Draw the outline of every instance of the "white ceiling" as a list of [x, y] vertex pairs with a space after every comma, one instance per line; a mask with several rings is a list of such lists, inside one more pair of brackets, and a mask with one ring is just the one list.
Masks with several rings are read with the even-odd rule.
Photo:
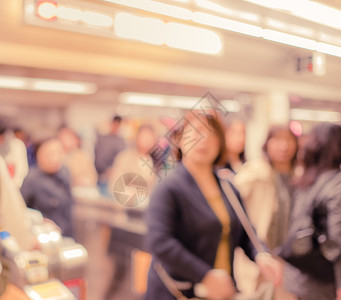
[[[295, 62], [297, 57], [305, 57], [311, 55], [310, 51], [229, 32], [220, 32], [224, 41], [224, 50], [221, 56], [210, 56], [128, 41], [102, 38], [41, 28], [23, 24], [22, 19], [22, 7], [19, 0], [2, 0], [0, 4], [0, 55], [0, 75], [9, 75], [95, 82], [98, 86], [98, 92], [93, 95], [79, 96], [62, 94], [6, 90], [0, 88], [0, 104], [17, 103], [21, 105], [56, 106], [62, 107], [73, 101], [116, 101], [118, 93], [126, 91], [133, 91], [191, 96], [199, 97], [209, 91], [218, 98], [234, 98], [243, 93], [252, 95], [281, 89], [304, 100], [311, 99], [318, 101], [332, 101], [334, 110], [341, 110], [341, 57], [326, 56], [326, 76], [320, 77], [307, 72], [297, 73]], [[341, 8], [340, 1], [321, 1]], [[87, 2], [102, 3], [101, 1], [91, 0]]]

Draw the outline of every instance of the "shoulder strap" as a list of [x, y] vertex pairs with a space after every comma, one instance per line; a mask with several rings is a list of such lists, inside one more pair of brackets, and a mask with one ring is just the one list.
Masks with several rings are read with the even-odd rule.
[[154, 263], [154, 268], [161, 280], [164, 284], [168, 291], [178, 300], [189, 300], [177, 287], [174, 281], [168, 274], [159, 261]]
[[244, 229], [255, 248], [256, 248], [257, 252], [262, 252], [266, 251], [264, 247], [259, 240], [253, 227], [241, 204], [232, 188], [228, 181], [221, 176], [219, 171], [218, 170], [217, 174], [223, 191], [241, 223]]

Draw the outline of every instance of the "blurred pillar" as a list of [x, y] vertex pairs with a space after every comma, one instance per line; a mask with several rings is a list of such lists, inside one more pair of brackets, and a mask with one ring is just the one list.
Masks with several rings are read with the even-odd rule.
[[254, 98], [252, 115], [247, 125], [247, 130], [246, 153], [248, 159], [252, 159], [261, 156], [262, 152], [261, 149], [265, 140], [269, 127], [273, 124], [286, 124], [289, 122], [290, 112], [290, 105], [289, 96], [287, 93], [279, 91], [276, 91], [258, 95]]
[[289, 95], [285, 92], [278, 91], [276, 92], [272, 92], [268, 94], [268, 99], [270, 107], [269, 112], [269, 118], [270, 124], [286, 124], [289, 122], [290, 114], [290, 106]]

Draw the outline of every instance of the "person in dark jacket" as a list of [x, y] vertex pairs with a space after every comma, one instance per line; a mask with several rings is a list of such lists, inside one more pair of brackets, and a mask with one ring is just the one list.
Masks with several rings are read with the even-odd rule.
[[[341, 127], [339, 124], [327, 123], [319, 123], [307, 137], [301, 154], [303, 167], [304, 171], [298, 182], [295, 197], [294, 206], [289, 231], [289, 240], [295, 230], [300, 226], [307, 216], [312, 214], [316, 230], [322, 232], [329, 240], [329, 244], [333, 243], [341, 252], [341, 174], [340, 170], [341, 160]], [[300, 300], [341, 300], [341, 257], [340, 255], [333, 260], [328, 262], [322, 254], [321, 249], [314, 241], [312, 250], [305, 257], [297, 258], [295, 263], [288, 264], [284, 270], [284, 284], [287, 290], [297, 295]], [[288, 245], [284, 245], [283, 253], [292, 249], [287, 249]], [[315, 268], [316, 272], [312, 269]]]
[[[152, 194], [147, 213], [148, 232], [146, 238], [146, 244], [153, 257], [148, 277], [148, 283], [146, 295], [146, 300], [171, 300], [176, 299], [166, 287], [155, 268], [159, 263], [171, 278], [182, 285], [182, 292], [188, 297], [194, 297], [193, 284], [201, 283], [208, 299], [226, 299], [233, 295], [236, 291], [233, 279], [233, 261], [234, 249], [239, 246], [243, 248], [246, 253], [251, 259], [256, 260], [265, 276], [272, 279], [278, 284], [281, 280], [281, 273], [279, 263], [266, 253], [257, 253], [246, 234], [241, 224], [221, 189], [219, 182], [213, 172], [214, 166], [223, 161], [223, 154], [225, 150], [224, 132], [218, 120], [211, 115], [192, 114], [188, 116], [180, 133], [180, 148], [181, 160], [171, 174], [158, 185]], [[184, 283], [190, 284], [184, 288]], [[216, 269], [223, 270], [216, 273]]]
[[122, 119], [120, 116], [117, 115], [113, 117], [111, 124], [110, 132], [105, 135], [99, 135], [96, 142], [95, 147], [95, 167], [98, 173], [98, 185], [101, 193], [108, 195], [108, 181], [112, 171], [112, 167], [116, 157], [119, 152], [125, 149], [126, 145], [124, 140], [119, 134], [119, 130], [121, 125]]
[[49, 137], [36, 144], [36, 152], [37, 166], [31, 167], [27, 176], [24, 180], [21, 190], [24, 199], [28, 207], [39, 210], [45, 217], [55, 222], [60, 227], [62, 236], [73, 237], [72, 220], [72, 206], [73, 200], [70, 185], [70, 177], [68, 171], [63, 165], [63, 150], [61, 142], [56, 137]]

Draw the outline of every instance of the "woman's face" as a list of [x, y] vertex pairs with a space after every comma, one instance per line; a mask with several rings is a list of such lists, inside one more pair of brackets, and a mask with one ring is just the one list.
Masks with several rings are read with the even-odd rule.
[[38, 150], [37, 155], [37, 162], [40, 169], [45, 172], [51, 174], [53, 174], [59, 171], [63, 164], [63, 160], [64, 156], [63, 148], [61, 142], [57, 139], [52, 139], [42, 144]]
[[218, 156], [220, 148], [220, 141], [216, 133], [212, 127], [208, 123], [206, 119], [202, 118], [200, 119], [194, 119], [185, 126], [183, 134], [180, 143], [180, 147], [183, 155], [183, 159], [190, 161], [196, 164], [207, 164], [212, 165]]
[[228, 152], [231, 153], [240, 155], [244, 151], [245, 145], [245, 127], [243, 123], [238, 121], [239, 122], [234, 122], [230, 125], [226, 131], [225, 135], [226, 141], [226, 147]]
[[293, 159], [296, 152], [296, 144], [295, 139], [290, 132], [286, 130], [283, 130], [276, 133], [268, 142], [267, 147], [267, 151], [271, 162], [276, 163], [291, 163], [292, 159]]

